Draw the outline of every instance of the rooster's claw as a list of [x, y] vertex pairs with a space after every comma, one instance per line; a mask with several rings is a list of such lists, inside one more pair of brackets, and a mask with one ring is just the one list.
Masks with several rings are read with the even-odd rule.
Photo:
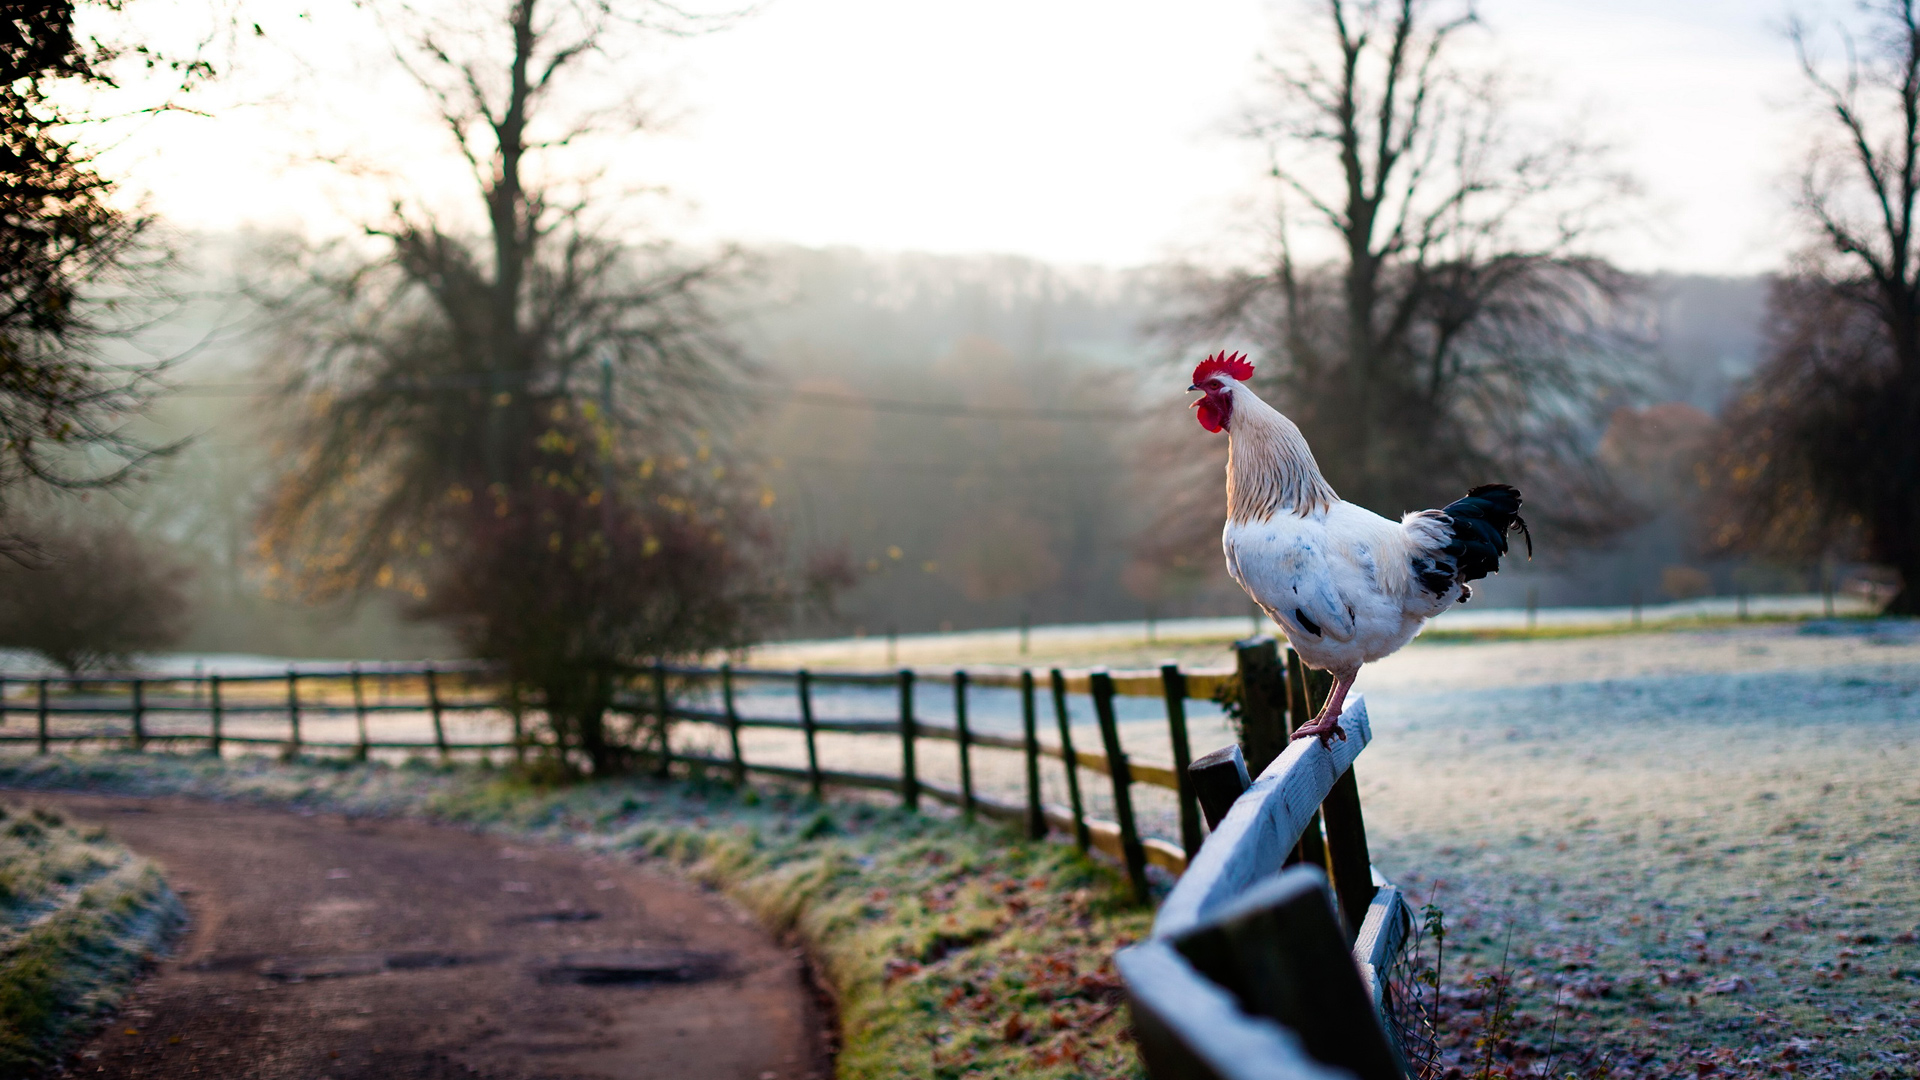
[[1316, 736], [1320, 738], [1324, 746], [1330, 747], [1335, 737], [1343, 741], [1348, 737], [1337, 721], [1323, 723], [1316, 721], [1303, 726], [1293, 732], [1291, 739], [1295, 740]]

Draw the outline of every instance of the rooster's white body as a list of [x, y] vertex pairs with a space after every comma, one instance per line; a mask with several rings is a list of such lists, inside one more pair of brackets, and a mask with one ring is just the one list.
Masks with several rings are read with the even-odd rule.
[[1413, 574], [1416, 559], [1432, 564], [1452, 538], [1445, 522], [1429, 511], [1396, 523], [1352, 503], [1340, 501], [1304, 515], [1277, 513], [1263, 520], [1229, 521], [1222, 536], [1228, 572], [1278, 625], [1307, 665], [1337, 673], [1356, 671], [1361, 665], [1392, 654], [1418, 634], [1425, 621], [1452, 607], [1465, 585], [1434, 595]]
[[1230, 433], [1227, 479], [1228, 517], [1222, 540], [1229, 573], [1281, 628], [1304, 663], [1333, 673], [1335, 685], [1322, 716], [1295, 734], [1335, 735], [1342, 701], [1362, 665], [1390, 655], [1416, 636], [1426, 621], [1472, 596], [1469, 582], [1497, 571], [1509, 528], [1525, 529], [1518, 491], [1503, 484], [1478, 487], [1444, 509], [1411, 512], [1397, 522], [1340, 499], [1324, 478], [1299, 428], [1243, 385], [1253, 367], [1240, 357], [1211, 357], [1195, 370], [1193, 387], [1206, 395], [1195, 404], [1203, 428]]

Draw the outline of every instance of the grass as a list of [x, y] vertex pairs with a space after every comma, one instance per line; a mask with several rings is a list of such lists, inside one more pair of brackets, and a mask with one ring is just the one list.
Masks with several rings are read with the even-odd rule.
[[[1422, 643], [1431, 644], [1561, 640], [1619, 635], [1731, 629], [1768, 625], [1799, 624], [1830, 620], [1801, 615], [1756, 614], [1746, 617], [1712, 616], [1705, 615], [1666, 619], [1641, 625], [1622, 623], [1553, 624], [1533, 627], [1496, 627], [1461, 629], [1430, 628], [1423, 631], [1418, 638]], [[1848, 620], [1865, 621], [1869, 617], [1836, 616]]]
[[0, 1075], [21, 1076], [52, 1066], [65, 1042], [79, 1035], [116, 1006], [137, 973], [183, 916], [179, 903], [153, 866], [106, 839], [100, 830], [83, 831], [67, 824], [57, 813], [14, 805], [0, 806]]
[[1735, 673], [1551, 684], [1380, 699], [1376, 704], [1376, 739], [1359, 771], [1377, 865], [1423, 902], [1433, 896], [1452, 923], [1442, 995], [1446, 1061], [1463, 1076], [1764, 1077], [1913, 1077], [1920, 1060], [1920, 790], [1920, 669], [1905, 658], [1878, 664], [1866, 650], [1860, 664], [1814, 672]]
[[703, 781], [618, 780], [549, 788], [488, 769], [229, 760], [153, 755], [115, 755], [0, 759], [0, 784], [15, 787], [190, 795], [347, 813], [416, 816], [666, 864], [743, 901], [774, 933], [795, 935], [809, 949], [837, 997], [842, 1041], [839, 1078], [1016, 1076], [1047, 1080], [1144, 1076], [1131, 1043], [1111, 955], [1147, 932], [1151, 914], [1128, 904], [1118, 874], [1064, 845], [1028, 842], [992, 827], [930, 818], [869, 804], [822, 805], [795, 795], [733, 790]]

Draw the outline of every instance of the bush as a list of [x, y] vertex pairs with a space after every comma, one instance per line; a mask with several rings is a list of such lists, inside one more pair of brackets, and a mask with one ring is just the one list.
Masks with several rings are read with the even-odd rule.
[[176, 642], [186, 630], [188, 606], [185, 589], [191, 573], [121, 525], [44, 524], [23, 534], [27, 546], [18, 559], [0, 558], [0, 647], [19, 648], [41, 654], [71, 676], [125, 662], [139, 652], [163, 648]]

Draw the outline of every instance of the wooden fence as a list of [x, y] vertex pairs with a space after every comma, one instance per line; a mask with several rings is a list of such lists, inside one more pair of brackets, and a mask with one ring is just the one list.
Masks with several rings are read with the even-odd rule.
[[[1123, 863], [1138, 898], [1147, 899], [1149, 865], [1178, 876], [1202, 844], [1201, 789], [1210, 778], [1191, 776], [1186, 702], [1212, 699], [1223, 681], [1238, 677], [1253, 690], [1244, 708], [1250, 717], [1305, 715], [1311, 687], [1297, 660], [1264, 637], [1240, 644], [1238, 670], [1067, 671], [840, 672], [662, 665], [631, 669], [614, 701], [614, 712], [629, 721], [624, 738], [641, 763], [663, 773], [677, 768], [721, 772], [742, 783], [752, 774], [798, 781], [817, 794], [830, 786], [893, 791], [912, 809], [929, 800], [950, 804], [963, 814], [1013, 822], [1037, 839], [1057, 828], [1084, 849], [1100, 849]], [[430, 751], [445, 761], [456, 755], [572, 751], [552, 745], [550, 729], [537, 722], [541, 704], [509, 693], [493, 671], [476, 664], [298, 666], [274, 674], [177, 676], [154, 674], [87, 676], [80, 688], [63, 691], [64, 679], [0, 675], [0, 744], [29, 744], [42, 754], [57, 744], [104, 743], [136, 750], [194, 745], [219, 753], [228, 745], [278, 745], [284, 754], [323, 753], [366, 757], [377, 750]], [[1114, 702], [1121, 697], [1154, 697], [1163, 701], [1171, 762], [1136, 761], [1123, 748]], [[816, 737], [826, 732], [865, 735], [897, 742], [899, 769], [886, 773], [852, 771], [822, 760]], [[888, 719], [849, 719], [818, 716], [814, 692], [832, 686], [866, 687], [889, 693], [895, 705]], [[1024, 801], [1000, 801], [975, 789], [975, 756], [984, 751], [1024, 756]], [[1020, 735], [978, 731], [968, 706], [975, 687], [1001, 687], [1018, 691]], [[1173, 791], [1178, 803], [1178, 838], [1144, 837], [1133, 812], [1136, 784]], [[740, 735], [751, 728], [796, 731], [805, 742], [805, 766], [748, 760]], [[779, 686], [794, 696], [796, 718], [751, 715], [737, 705], [741, 686]], [[369, 717], [402, 712], [428, 716], [431, 741], [370, 738]], [[959, 784], [935, 783], [921, 769], [916, 750], [927, 739], [955, 744]], [[450, 736], [447, 718], [477, 712], [507, 723], [512, 734], [505, 740], [477, 741]], [[953, 723], [931, 723], [916, 714], [916, 694], [929, 683], [952, 689]], [[1068, 700], [1082, 695], [1090, 702], [1100, 738], [1097, 749], [1077, 745]], [[350, 741], [316, 739], [305, 729], [320, 717], [352, 717], [357, 737]], [[1051, 804], [1042, 798], [1041, 759], [1063, 763], [1067, 801]], [[1252, 723], [1247, 757], [1263, 761], [1278, 754], [1286, 739]], [[1084, 774], [1107, 778], [1113, 818], [1090, 814]], [[683, 734], [689, 724], [710, 726], [726, 749], [718, 754], [689, 748]], [[1328, 812], [1330, 838], [1359, 827], [1357, 791], [1344, 791], [1353, 813]], [[235, 718], [278, 719], [285, 734], [235, 734]], [[1323, 860], [1316, 820], [1307, 855]], [[19, 719], [31, 720], [31, 732], [18, 731]]]
[[[1302, 685], [1296, 660], [1293, 679], [1282, 679], [1242, 648], [1243, 743], [1207, 755], [1192, 766], [1211, 833], [1158, 911], [1151, 937], [1115, 956], [1127, 989], [1140, 1051], [1154, 1080], [1406, 1080], [1410, 1058], [1424, 1065], [1426, 1015], [1417, 996], [1389, 978], [1409, 943], [1413, 920], [1399, 890], [1371, 869], [1352, 766], [1372, 736], [1364, 700], [1351, 698], [1340, 721], [1347, 737], [1327, 745], [1314, 738], [1293, 743], [1270, 758], [1265, 751], [1293, 727], [1271, 702]], [[1287, 709], [1296, 722], [1306, 714], [1297, 696]]]

